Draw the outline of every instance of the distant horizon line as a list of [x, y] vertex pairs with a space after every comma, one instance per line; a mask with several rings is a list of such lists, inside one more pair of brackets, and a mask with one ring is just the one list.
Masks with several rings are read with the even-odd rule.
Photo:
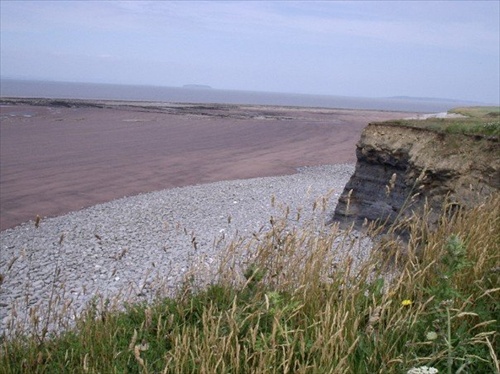
[[155, 84], [121, 83], [77, 81], [60, 80], [37, 78], [18, 77], [4, 76], [0, 76], [0, 81], [6, 80], [15, 81], [37, 82], [65, 84], [84, 84], [93, 85], [116, 86], [156, 87], [161, 88], [200, 89], [197, 87], [203, 87], [207, 89], [218, 91], [228, 91], [253, 93], [261, 93], [281, 95], [301, 95], [321, 97], [357, 98], [362, 99], [378, 99], [401, 100], [414, 100], [421, 101], [444, 102], [469, 103], [472, 104], [495, 105], [500, 105], [500, 102], [496, 104], [479, 101], [451, 98], [426, 97], [403, 95], [379, 96], [354, 96], [334, 94], [317, 94], [293, 92], [275, 91], [265, 91], [238, 89], [217, 88], [207, 84], [191, 83], [187, 83], [179, 86], [163, 85]]

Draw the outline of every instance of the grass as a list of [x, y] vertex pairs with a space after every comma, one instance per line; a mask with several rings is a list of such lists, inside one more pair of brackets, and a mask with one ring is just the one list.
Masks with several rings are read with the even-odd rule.
[[[54, 336], [40, 334], [3, 336], [0, 346], [0, 372], [7, 373], [357, 373], [418, 373], [424, 365], [442, 373], [494, 373], [500, 371], [498, 357], [500, 301], [499, 293], [500, 255], [500, 195], [496, 194], [487, 202], [471, 210], [455, 212], [452, 216], [444, 214], [436, 231], [428, 231], [425, 214], [412, 216], [406, 224], [410, 226], [410, 240], [405, 244], [388, 235], [377, 244], [369, 256], [362, 258], [355, 257], [358, 247], [353, 232], [344, 232], [333, 226], [321, 231], [312, 223], [300, 229], [289, 223], [294, 220], [286, 215], [281, 220], [272, 220], [272, 228], [248, 244], [237, 241], [227, 248], [215, 282], [200, 288], [196, 273], [187, 277], [176, 297], [160, 299], [152, 305], [140, 304], [129, 305], [123, 310], [113, 310], [107, 300], [95, 299], [73, 328]], [[347, 255], [340, 256], [336, 248], [350, 248]], [[377, 235], [376, 227], [369, 230]]]
[[500, 116], [500, 107], [496, 106], [478, 106], [476, 107], [462, 107], [454, 108], [448, 112], [451, 113], [459, 114], [473, 118], [487, 118], [489, 117], [497, 120]]
[[387, 123], [392, 123], [405, 126], [424, 128], [435, 131], [456, 134], [478, 135], [500, 137], [500, 107], [491, 106], [493, 107], [464, 107], [452, 109], [447, 113], [463, 115], [463, 118], [430, 118], [423, 120], [406, 120], [390, 121]]

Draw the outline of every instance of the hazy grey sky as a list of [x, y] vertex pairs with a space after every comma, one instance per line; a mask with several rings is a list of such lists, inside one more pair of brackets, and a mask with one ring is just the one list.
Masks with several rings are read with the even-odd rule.
[[180, 86], [187, 84], [206, 84], [215, 88], [245, 90], [376, 97], [405, 95], [412, 96], [452, 98], [494, 103], [500, 102], [500, 1], [328, 1], [322, 2], [302, 1], [220, 1], [192, 2], [155, 1], [18, 1], [1, 0], [1, 77], [31, 78], [65, 81]]

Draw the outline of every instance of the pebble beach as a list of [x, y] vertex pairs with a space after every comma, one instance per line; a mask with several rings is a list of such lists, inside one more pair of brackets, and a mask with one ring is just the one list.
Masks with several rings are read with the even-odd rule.
[[[300, 212], [300, 222], [314, 222], [319, 228], [324, 226], [333, 213], [338, 198], [354, 170], [353, 164], [334, 165], [302, 168], [292, 175], [228, 181], [164, 190], [115, 200], [54, 218], [41, 219], [37, 226], [33, 221], [0, 232], [1, 252], [0, 269], [3, 279], [0, 289], [0, 334], [29, 319], [30, 310], [41, 314], [50, 307], [68, 313], [68, 319], [74, 318], [96, 297], [121, 301], [148, 301], [159, 295], [173, 294], [187, 273], [195, 268], [215, 269], [218, 265], [218, 255], [232, 240], [248, 238], [269, 228], [270, 217], [284, 217], [284, 207], [288, 207], [290, 217]], [[322, 209], [313, 209], [314, 201], [324, 201], [328, 197], [328, 205]]]
[[[175, 294], [182, 283], [194, 272], [201, 282], [211, 282], [221, 268], [221, 257], [231, 243], [245, 243], [236, 258], [245, 257], [246, 242], [269, 231], [271, 218], [294, 217], [287, 224], [298, 226], [312, 223], [314, 230], [322, 230], [333, 214], [337, 200], [354, 171], [355, 145], [368, 122], [405, 117], [416, 113], [360, 110], [212, 104], [207, 105], [80, 100], [8, 99], [0, 107], [2, 134], [1, 140], [0, 263], [0, 336], [35, 325], [49, 314], [54, 323], [47, 326], [51, 330], [70, 327], [77, 316], [98, 300], [117, 306], [126, 302], [141, 302]], [[359, 245], [359, 259], [370, 245]], [[37, 226], [33, 220], [38, 214], [42, 218]], [[350, 247], [348, 255], [357, 257]]]

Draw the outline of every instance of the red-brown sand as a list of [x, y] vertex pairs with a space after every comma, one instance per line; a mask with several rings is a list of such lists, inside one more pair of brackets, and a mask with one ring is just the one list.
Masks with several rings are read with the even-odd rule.
[[160, 108], [118, 104], [106, 108], [38, 106], [17, 103], [1, 105], [0, 150], [0, 231], [37, 217], [55, 216], [122, 197], [151, 191], [216, 181], [289, 174], [294, 173], [296, 167], [355, 162], [355, 145], [363, 129], [369, 122], [406, 117], [414, 113], [347, 110], [244, 106], [194, 107], [187, 106]]

